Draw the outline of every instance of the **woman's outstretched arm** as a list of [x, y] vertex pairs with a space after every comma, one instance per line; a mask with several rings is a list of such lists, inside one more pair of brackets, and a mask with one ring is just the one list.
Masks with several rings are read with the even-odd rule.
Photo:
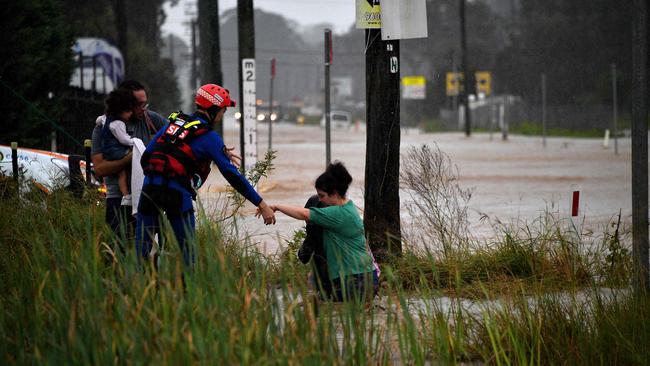
[[275, 211], [279, 211], [289, 216], [299, 220], [309, 220], [310, 216], [310, 210], [306, 208], [298, 206], [294, 206], [286, 205], [278, 204], [280, 205], [271, 205], [270, 207]]

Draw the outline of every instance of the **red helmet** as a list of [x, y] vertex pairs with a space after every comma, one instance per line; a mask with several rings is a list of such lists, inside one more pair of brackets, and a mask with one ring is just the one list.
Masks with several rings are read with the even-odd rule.
[[195, 98], [195, 103], [202, 108], [207, 109], [213, 106], [216, 106], [220, 108], [229, 107], [234, 107], [236, 104], [235, 100], [232, 100], [228, 90], [216, 84], [205, 84], [197, 90]]

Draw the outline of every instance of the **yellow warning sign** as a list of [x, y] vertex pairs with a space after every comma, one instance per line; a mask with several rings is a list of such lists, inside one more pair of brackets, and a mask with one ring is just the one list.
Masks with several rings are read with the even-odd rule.
[[491, 89], [491, 73], [487, 71], [475, 71], [476, 89], [477, 93], [482, 93], [487, 96], [491, 95], [492, 90]]
[[381, 28], [380, 5], [380, 0], [356, 0], [356, 29], [377, 29]]
[[459, 95], [459, 94], [462, 89], [462, 84], [463, 78], [462, 73], [458, 72], [446, 72], [446, 96], [455, 96]]
[[403, 76], [402, 78], [402, 82], [403, 86], [424, 86], [426, 83], [426, 78], [423, 76]]

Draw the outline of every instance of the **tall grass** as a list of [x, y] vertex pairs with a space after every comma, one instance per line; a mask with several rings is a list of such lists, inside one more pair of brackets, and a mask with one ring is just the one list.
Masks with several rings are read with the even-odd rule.
[[[269, 257], [252, 248], [245, 238], [232, 236], [228, 221], [216, 222], [201, 214], [196, 238], [197, 264], [192, 270], [185, 269], [169, 228], [162, 233], [169, 243], [157, 269], [137, 269], [132, 244], [125, 255], [115, 248], [116, 239], [103, 222], [104, 206], [93, 196], [80, 201], [62, 191], [50, 196], [35, 195], [23, 200], [6, 194], [0, 201], [0, 362], [6, 364], [410, 364], [480, 362], [492, 364], [648, 364], [650, 360], [650, 300], [632, 298], [627, 289], [627, 279], [619, 273], [629, 259], [617, 230], [601, 236], [609, 255], [593, 256], [578, 248], [575, 237], [567, 234], [555, 220], [532, 227], [501, 227], [495, 240], [480, 251], [454, 249], [442, 257], [438, 251], [406, 251], [401, 259], [383, 266], [381, 292], [374, 304], [354, 303], [343, 304], [319, 303], [316, 307], [303, 267], [288, 253]], [[623, 288], [612, 292], [600, 288], [603, 283]]]

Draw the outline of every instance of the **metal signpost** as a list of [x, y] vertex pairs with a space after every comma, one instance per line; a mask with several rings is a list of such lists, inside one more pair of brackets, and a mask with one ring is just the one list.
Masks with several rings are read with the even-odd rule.
[[326, 166], [330, 164], [331, 160], [331, 145], [330, 104], [330, 67], [332, 60], [332, 33], [330, 29], [324, 29], [324, 51], [325, 79], [324, 78], [325, 86], [325, 119], [326, 141]]
[[257, 161], [257, 130], [256, 107], [255, 59], [247, 58], [242, 60], [242, 94], [243, 98], [242, 103], [243, 111], [242, 116], [244, 135], [244, 167], [245, 171], [250, 171], [255, 165]]
[[268, 146], [268, 150], [271, 151], [272, 149], [272, 135], [273, 117], [272, 119], [273, 113], [273, 92], [275, 75], [276, 65], [276, 59], [272, 57], [271, 64], [270, 90], [269, 105], [269, 127]]

